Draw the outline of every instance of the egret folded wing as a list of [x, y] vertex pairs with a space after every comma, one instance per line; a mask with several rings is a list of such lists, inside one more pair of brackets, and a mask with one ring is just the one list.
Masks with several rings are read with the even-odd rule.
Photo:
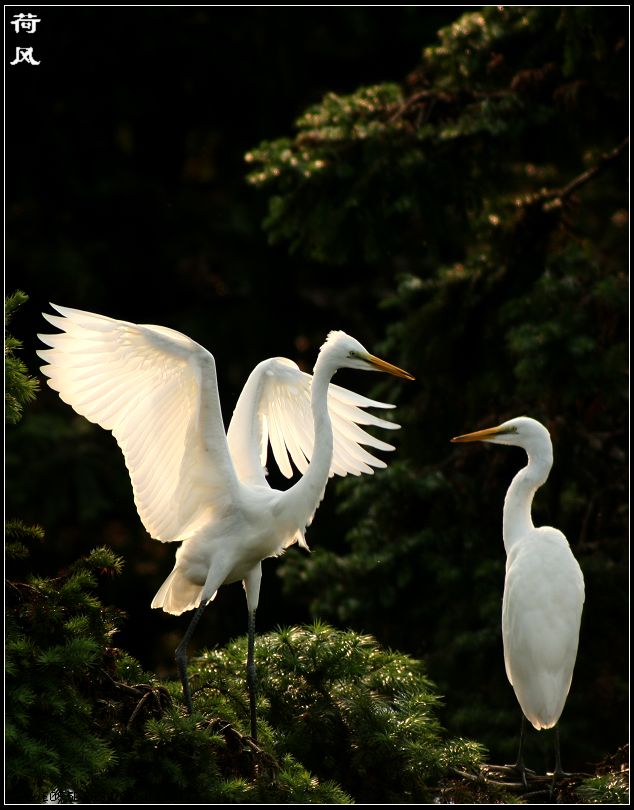
[[[293, 476], [293, 463], [300, 473], [304, 473], [312, 456], [314, 444], [314, 432], [311, 405], [311, 375], [301, 371], [290, 359], [277, 357], [260, 363], [251, 374], [236, 406], [228, 432], [229, 446], [238, 475], [244, 481], [263, 483], [266, 472], [267, 449], [270, 442], [274, 458], [282, 474], [289, 478]], [[394, 450], [393, 446], [368, 433], [362, 426], [397, 429], [399, 425], [378, 417], [363, 409], [372, 408], [388, 409], [395, 406], [368, 398], [331, 383], [328, 392], [328, 406], [333, 428], [333, 456], [329, 475], [339, 475], [372, 473], [374, 468], [386, 467], [385, 462], [368, 451], [366, 447], [385, 451]]]

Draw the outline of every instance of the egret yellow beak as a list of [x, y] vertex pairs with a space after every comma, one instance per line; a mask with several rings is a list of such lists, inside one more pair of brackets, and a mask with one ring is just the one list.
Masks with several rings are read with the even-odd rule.
[[478, 431], [458, 436], [451, 439], [451, 442], [456, 443], [479, 441], [485, 441], [490, 438], [497, 435], [508, 432], [512, 432], [511, 430], [502, 426], [496, 426], [496, 427], [485, 429]]
[[416, 378], [408, 372], [375, 356], [369, 354], [363, 356], [363, 359], [373, 366], [376, 370], [394, 375], [398, 377], [410, 380], [414, 380]]

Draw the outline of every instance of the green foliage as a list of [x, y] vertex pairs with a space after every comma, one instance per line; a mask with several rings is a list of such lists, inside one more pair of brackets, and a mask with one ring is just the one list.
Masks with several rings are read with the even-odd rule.
[[625, 773], [610, 773], [587, 779], [578, 789], [578, 794], [582, 802], [588, 804], [594, 803], [617, 804], [629, 804], [629, 781]]
[[597, 765], [595, 775], [590, 778], [584, 778], [577, 788], [577, 795], [580, 802], [588, 804], [598, 803], [611, 804], [624, 804], [629, 803], [629, 744], [625, 744]]
[[243, 736], [229, 720], [233, 713], [230, 706], [222, 700], [215, 702], [212, 715], [196, 713], [194, 717], [185, 716], [183, 705], [173, 708], [164, 707], [154, 718], [147, 713], [158, 703], [160, 692], [146, 691], [147, 698], [137, 720], [124, 726], [120, 725], [108, 733], [109, 742], [116, 753], [117, 765], [108, 772], [97, 776], [89, 787], [78, 795], [83, 802], [125, 803], [133, 797], [135, 802], [154, 804], [180, 804], [185, 795], [191, 803], [253, 803], [274, 802], [346, 803], [349, 799], [335, 784], [321, 784], [290, 756], [283, 756], [278, 760]]
[[[316, 779], [288, 753], [268, 754], [240, 734], [233, 725], [243, 721], [243, 708], [226, 697], [205, 704], [211, 715], [188, 717], [180, 703], [174, 709], [169, 689], [143, 673], [137, 662], [111, 645], [120, 617], [115, 610], [104, 607], [96, 596], [97, 576], [120, 574], [121, 560], [108, 549], [99, 548], [55, 579], [31, 576], [24, 580], [15, 576], [14, 564], [24, 562], [24, 544], [42, 533], [19, 524], [9, 527], [11, 569], [7, 592], [6, 699], [6, 779], [8, 800], [13, 803], [41, 803], [51, 793], [63, 802], [97, 803], [124, 802], [179, 803], [185, 794], [190, 802], [289, 802], [342, 803], [350, 800], [336, 784]], [[238, 693], [244, 686], [243, 666], [228, 683], [228, 690]], [[171, 692], [180, 697], [180, 683], [169, 684]]]
[[19, 520], [11, 520], [6, 523], [5, 528], [5, 553], [8, 559], [14, 561], [27, 559], [29, 556], [28, 542], [36, 540], [42, 541], [44, 536], [43, 530], [38, 526], [30, 526]]
[[[478, 744], [460, 739], [446, 740], [436, 716], [440, 699], [421, 662], [380, 648], [373, 637], [339, 631], [318, 622], [310, 627], [285, 628], [257, 639], [258, 709], [267, 742], [282, 755], [290, 755], [323, 782], [339, 784], [357, 802], [428, 802], [439, 779], [457, 768], [472, 770], [478, 766], [483, 752]], [[217, 710], [208, 706], [220, 692], [231, 698], [233, 706], [241, 706], [243, 727], [249, 716], [245, 706], [244, 665], [246, 654], [245, 639], [230, 644], [226, 650], [206, 652], [193, 668], [197, 710], [207, 716]], [[239, 685], [238, 693], [229, 693], [227, 684]]]
[[237, 668], [226, 682], [226, 693], [205, 702], [206, 716], [186, 717], [184, 707], [169, 694], [181, 695], [180, 683], [161, 686], [156, 679], [143, 673], [138, 663], [112, 644], [121, 617], [117, 611], [103, 606], [96, 594], [97, 577], [120, 575], [122, 562], [110, 549], [98, 548], [53, 579], [27, 573], [29, 546], [43, 537], [41, 529], [15, 521], [7, 526], [9, 573], [6, 622], [6, 796], [11, 803], [42, 803], [50, 793], [62, 802], [107, 804], [120, 802], [179, 803], [185, 794], [191, 802], [218, 803], [251, 802], [344, 803], [350, 800], [337, 784], [317, 780], [285, 750], [278, 756], [264, 752], [235, 729], [244, 720], [244, 705], [229, 698], [244, 689], [244, 666]]
[[[7, 799], [17, 803], [41, 802], [54, 787], [67, 796], [69, 790], [78, 791], [112, 763], [113, 752], [98, 732], [94, 714], [95, 698], [107, 677], [111, 653], [110, 638], [116, 628], [114, 611], [104, 609], [94, 595], [96, 572], [113, 574], [121, 568], [120, 560], [108, 549], [97, 549], [58, 578], [46, 579], [30, 575], [25, 580], [12, 579], [8, 582], [6, 608], [6, 722], [5, 726]], [[8, 526], [8, 535], [12, 542], [8, 549], [9, 562], [24, 557], [24, 541], [29, 533], [25, 526]], [[15, 544], [19, 534], [23, 545]]]
[[[597, 136], [597, 127], [590, 114], [611, 115], [622, 103], [614, 85], [614, 71], [625, 67], [618, 16], [573, 9], [510, 7], [487, 7], [466, 15], [439, 33], [440, 45], [425, 48], [422, 61], [409, 78], [407, 93], [395, 84], [376, 85], [343, 97], [330, 93], [296, 120], [296, 137], [264, 142], [245, 156], [255, 167], [249, 174], [250, 183], [269, 192], [269, 212], [264, 224], [272, 242], [287, 241], [291, 249], [323, 263], [336, 264], [362, 259], [366, 262], [384, 261], [417, 253], [424, 264], [461, 251], [479, 220], [492, 216], [496, 222], [516, 216], [518, 202], [540, 192], [546, 182], [556, 181], [559, 169], [575, 168], [572, 156], [592, 161], [592, 151], [583, 156], [581, 132]], [[624, 117], [620, 129], [596, 139], [593, 148], [614, 148], [628, 131]], [[587, 47], [570, 59], [576, 32]], [[588, 28], [594, 33], [585, 41]]]
[[[298, 134], [294, 141], [285, 139], [263, 144], [245, 156], [248, 163], [262, 164], [262, 168], [251, 173], [248, 181], [259, 187], [272, 185], [276, 193], [271, 197], [265, 225], [273, 242], [289, 240], [291, 252], [300, 249], [319, 261], [341, 263], [349, 259], [352, 246], [369, 261], [377, 259], [379, 247], [373, 239], [375, 217], [380, 216], [383, 223], [410, 207], [406, 199], [392, 200], [384, 192], [386, 173], [405, 179], [411, 167], [400, 159], [400, 144], [389, 137], [392, 127], [385, 119], [385, 110], [394, 108], [401, 101], [401, 90], [393, 84], [362, 89], [348, 98], [329, 93], [320, 105], [309, 109], [297, 122]], [[377, 198], [379, 211], [366, 208], [363, 201]], [[308, 229], [297, 229], [298, 220], [306, 214]], [[372, 171], [359, 173], [358, 166], [371, 165]], [[338, 195], [337, 207], [331, 204], [333, 193]], [[337, 238], [342, 231], [348, 238], [344, 242]], [[326, 228], [315, 227], [318, 222], [326, 223]], [[339, 158], [345, 149], [345, 161]]]
[[5, 419], [10, 424], [15, 424], [20, 420], [24, 406], [35, 398], [39, 385], [37, 380], [29, 375], [27, 367], [15, 354], [22, 346], [21, 342], [7, 333], [9, 321], [17, 308], [28, 301], [28, 295], [18, 290], [5, 299]]
[[[185, 794], [192, 803], [343, 803], [376, 799], [387, 802], [428, 800], [439, 781], [457, 769], [476, 770], [483, 753], [477, 744], [461, 739], [445, 740], [435, 715], [440, 701], [420, 662], [381, 649], [371, 637], [339, 632], [325, 625], [281, 630], [257, 640], [261, 744], [256, 746], [246, 734], [248, 723], [245, 678], [246, 639], [240, 639], [223, 650], [206, 653], [193, 662], [190, 670], [195, 698], [195, 715], [186, 716], [179, 682], [163, 685], [143, 673], [137, 662], [111, 645], [121, 616], [102, 605], [96, 594], [97, 576], [120, 574], [121, 560], [109, 550], [100, 547], [56, 578], [11, 576], [7, 602], [6, 705], [7, 797], [15, 803], [42, 802], [50, 792], [63, 801], [98, 803], [178, 803]], [[29, 536], [41, 534], [15, 523], [9, 531], [12, 563], [22, 565]]]

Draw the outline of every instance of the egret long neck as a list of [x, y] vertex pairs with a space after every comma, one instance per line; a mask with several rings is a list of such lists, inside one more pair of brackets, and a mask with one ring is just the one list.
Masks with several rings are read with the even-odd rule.
[[528, 465], [520, 470], [514, 478], [506, 494], [503, 513], [503, 538], [507, 556], [515, 543], [519, 541], [534, 527], [531, 514], [531, 509], [534, 496], [537, 490], [547, 479], [553, 462], [552, 448], [541, 449], [537, 455], [528, 451]]
[[325, 488], [328, 481], [333, 451], [333, 432], [327, 404], [329, 383], [336, 370], [321, 353], [316, 363], [311, 385], [311, 402], [314, 432], [314, 448], [309, 465], [301, 479], [287, 491], [286, 496], [293, 501], [297, 509], [306, 513], [306, 526], [312, 517], [323, 497]]

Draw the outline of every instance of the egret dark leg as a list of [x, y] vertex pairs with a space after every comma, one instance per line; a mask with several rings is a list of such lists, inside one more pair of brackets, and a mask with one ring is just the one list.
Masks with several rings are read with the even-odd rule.
[[256, 706], [256, 674], [254, 650], [255, 636], [255, 610], [249, 610], [248, 617], [248, 645], [247, 668], [247, 682], [249, 694], [250, 713], [251, 735], [252, 739], [257, 743]]
[[526, 718], [522, 713], [519, 748], [518, 753], [517, 760], [514, 767], [521, 775], [522, 781], [525, 787], [527, 787], [526, 773], [534, 773], [525, 767], [523, 755], [523, 750], [526, 732]]
[[255, 641], [255, 616], [258, 603], [261, 578], [261, 562], [259, 562], [248, 573], [243, 582], [247, 600], [248, 616], [248, 643], [247, 666], [247, 683], [249, 695], [251, 734], [252, 739], [257, 743], [256, 706], [256, 674], [254, 649]]
[[563, 776], [569, 776], [563, 770], [561, 764], [559, 729], [558, 723], [554, 728], [554, 740], [555, 762], [555, 768], [553, 772], [553, 777], [550, 789], [550, 796], [552, 801], [557, 781], [557, 780]]
[[523, 757], [523, 749], [524, 741], [526, 730], [526, 719], [524, 715], [522, 715], [519, 746], [518, 754], [515, 766], [519, 771], [525, 768]]
[[554, 730], [555, 734], [554, 738], [555, 758], [555, 769], [553, 774], [554, 778], [554, 781], [559, 778], [570, 775], [569, 773], [564, 771], [561, 764], [560, 740], [559, 725], [556, 723]]
[[193, 711], [191, 693], [187, 671], [187, 648], [196, 627], [208, 602], [206, 601], [200, 604], [195, 613], [182, 639], [175, 652], [175, 658], [179, 675], [182, 684], [184, 699], [190, 716]]

